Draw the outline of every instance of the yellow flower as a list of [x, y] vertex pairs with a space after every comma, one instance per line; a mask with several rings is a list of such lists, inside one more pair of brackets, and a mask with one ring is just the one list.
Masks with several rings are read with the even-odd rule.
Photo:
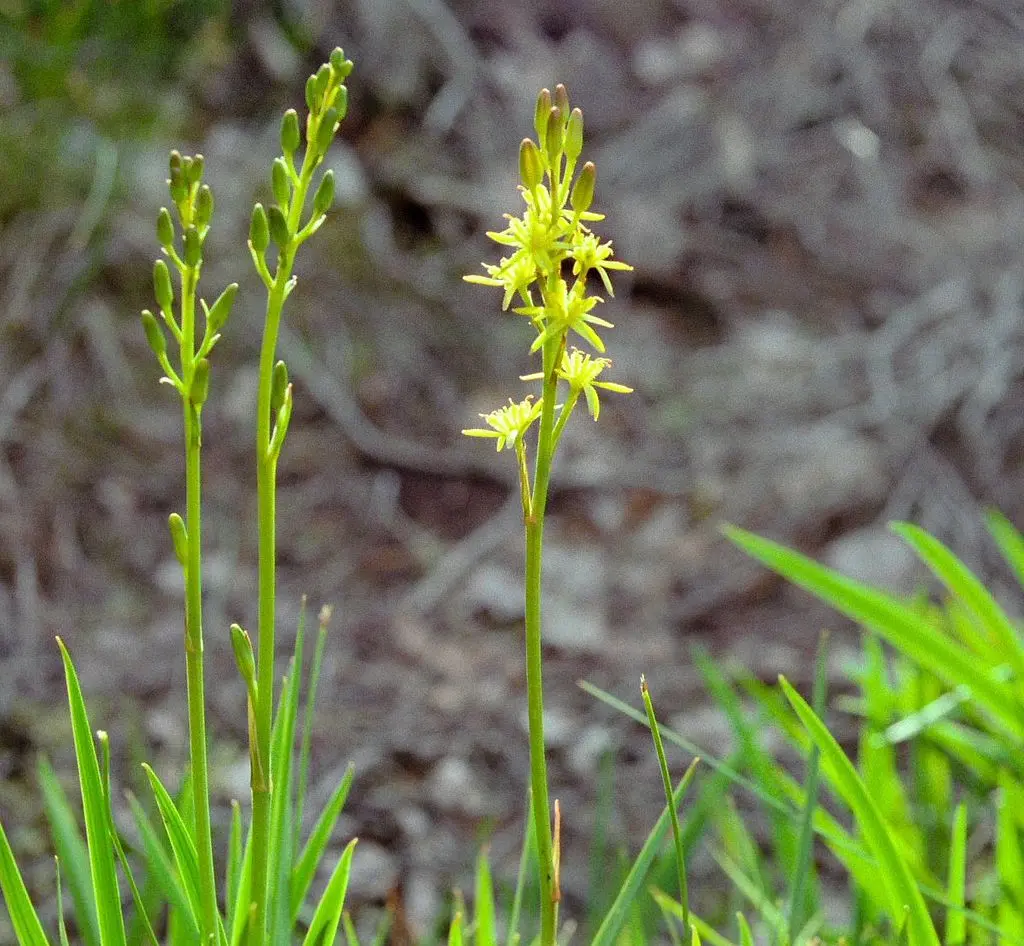
[[540, 416], [543, 402], [542, 398], [533, 403], [532, 396], [528, 396], [517, 404], [510, 399], [509, 404], [492, 412], [478, 415], [488, 424], [490, 429], [481, 428], [475, 429], [463, 429], [462, 433], [468, 437], [495, 438], [497, 442], [496, 448], [499, 452], [504, 448], [510, 449], [520, 442], [528, 429]]

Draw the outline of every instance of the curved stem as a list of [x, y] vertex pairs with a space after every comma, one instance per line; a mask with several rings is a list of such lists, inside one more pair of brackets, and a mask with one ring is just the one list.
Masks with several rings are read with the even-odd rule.
[[[186, 466], [186, 508], [187, 554], [185, 572], [185, 643], [191, 774], [196, 843], [200, 876], [200, 925], [201, 941], [205, 946], [216, 941], [218, 913], [210, 818], [205, 710], [202, 613], [201, 534], [201, 429], [200, 410], [190, 401], [187, 386], [183, 399]], [[198, 268], [186, 267], [182, 271], [182, 378], [190, 386], [195, 364], [195, 296], [198, 279]]]

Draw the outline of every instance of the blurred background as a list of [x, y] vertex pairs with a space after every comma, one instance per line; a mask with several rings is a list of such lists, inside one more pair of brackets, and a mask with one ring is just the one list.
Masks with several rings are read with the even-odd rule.
[[[270, 3], [215, 0], [0, 2], [0, 815], [39, 890], [53, 888], [33, 774], [40, 750], [73, 779], [55, 633], [77, 658], [95, 724], [111, 730], [123, 786], [138, 786], [142, 756], [170, 779], [186, 755], [180, 578], [164, 523], [183, 503], [179, 407], [159, 378], [137, 316], [148, 304], [168, 149], [203, 153], [217, 204], [201, 289], [209, 300], [233, 279], [243, 286], [214, 363], [205, 442], [207, 637], [216, 797], [223, 822], [230, 798], [248, 799], [244, 695], [229, 652], [227, 624], [255, 625], [253, 406], [263, 298], [245, 247], [251, 203], [267, 197], [282, 110], [301, 104], [304, 80], [337, 44], [355, 61], [349, 114], [328, 160], [338, 180], [337, 209], [301, 253], [281, 348], [296, 381], [296, 414], [280, 467], [281, 632], [287, 645], [303, 596], [335, 606], [315, 734], [313, 808], [353, 760], [358, 772], [343, 830], [361, 837], [352, 894], [363, 905], [399, 899], [413, 933], [425, 931], [485, 840], [503, 872], [518, 858], [527, 761], [522, 661], [521, 539], [511, 461], [458, 432], [523, 388], [529, 326], [501, 311], [499, 294], [459, 279], [500, 254], [482, 235], [519, 207], [515, 159], [539, 89], [563, 81], [586, 117], [585, 156], [597, 162], [600, 231], [633, 266], [606, 307], [614, 375], [637, 393], [606, 398], [599, 427], [581, 414], [567, 430], [554, 488], [546, 554], [547, 692], [554, 795], [562, 800], [568, 912], [586, 897], [595, 800], [603, 785], [614, 801], [609, 836], [634, 847], [657, 815], [661, 788], [648, 738], [576, 688], [583, 677], [635, 703], [643, 670], [662, 716], [720, 757], [729, 738], [690, 664], [695, 643], [770, 680], [781, 671], [806, 683], [819, 629], [843, 625], [743, 560], [716, 532], [728, 520], [793, 544], [858, 577], [910, 591], [923, 577], [885, 522], [908, 517], [937, 534], [1000, 590], [1005, 579], [982, 535], [981, 510], [991, 504], [1023, 522], [1024, 8], [1010, 0], [563, 0], [280, 0]], [[856, 642], [841, 633], [832, 653], [837, 675]]]

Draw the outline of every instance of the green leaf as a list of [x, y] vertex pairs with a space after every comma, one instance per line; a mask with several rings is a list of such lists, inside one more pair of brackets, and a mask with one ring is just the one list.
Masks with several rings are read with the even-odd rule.
[[910, 946], [939, 946], [939, 940], [921, 893], [891, 836], [886, 822], [856, 770], [825, 725], [806, 702], [784, 677], [780, 677], [780, 684], [792, 706], [821, 752], [823, 760], [831, 767], [833, 787], [852, 809], [867, 846], [877, 861], [886, 886], [889, 914], [894, 926], [900, 926], [906, 913]]
[[76, 816], [52, 767], [45, 756], [40, 756], [37, 767], [37, 774], [43, 805], [57, 857], [64, 866], [64, 878], [68, 883], [79, 933], [86, 946], [97, 946], [99, 939], [98, 922], [90, 877], [88, 852], [78, 824]]
[[6, 903], [16, 938], [20, 946], [51, 946], [30, 898], [22, 876], [15, 861], [8, 839], [0, 822], [0, 890]]
[[159, 813], [165, 828], [186, 900], [188, 914], [198, 930], [200, 910], [198, 858], [192, 835], [173, 800], [151, 767], [143, 762], [143, 768], [150, 782]]
[[910, 523], [896, 523], [891, 526], [892, 530], [909, 544], [928, 567], [965, 606], [983, 630], [997, 642], [1004, 658], [1010, 662], [1018, 681], [1024, 681], [1024, 645], [1014, 625], [988, 590], [953, 553], [926, 531]]
[[[613, 946], [617, 943], [619, 934], [629, 917], [630, 908], [637, 897], [653, 862], [660, 850], [670, 823], [669, 811], [667, 806], [655, 824], [636, 858], [613, 903], [589, 946]], [[698, 760], [693, 760], [673, 794], [673, 803], [678, 809], [693, 778]]]
[[966, 941], [966, 918], [964, 914], [967, 862], [967, 830], [968, 826], [966, 806], [962, 803], [957, 806], [954, 817], [951, 835], [947, 892], [948, 905], [946, 912], [945, 946], [962, 946]]
[[478, 855], [475, 882], [474, 910], [475, 946], [497, 946], [494, 892], [492, 878], [486, 849], [482, 849]]
[[996, 542], [1005, 560], [1014, 572], [1019, 583], [1024, 587], [1024, 538], [1008, 519], [996, 510], [990, 510], [986, 515], [986, 523], [990, 533]]
[[114, 854], [108, 830], [107, 810], [96, 751], [85, 704], [76, 672], [69, 654], [59, 637], [57, 641], [63, 660], [82, 800], [94, 898], [101, 946], [126, 946], [125, 930], [117, 879]]
[[1024, 935], [1024, 856], [1018, 824], [1024, 802], [1024, 788], [1008, 771], [1004, 770], [1000, 774], [997, 801], [997, 828], [995, 856], [999, 891], [998, 923], [1001, 935], [1009, 939], [1021, 939]]
[[352, 858], [357, 841], [353, 839], [345, 848], [331, 876], [315, 911], [306, 935], [303, 941], [303, 946], [333, 946], [343, 911]]
[[977, 658], [943, 634], [937, 627], [899, 599], [847, 578], [783, 546], [732, 526], [725, 526], [724, 533], [739, 547], [797, 585], [816, 595], [852, 619], [875, 631], [914, 661], [953, 687], [963, 684], [969, 686], [977, 703], [1017, 742], [1024, 738], [1024, 712], [1009, 687], [995, 679], [989, 668], [979, 667]]

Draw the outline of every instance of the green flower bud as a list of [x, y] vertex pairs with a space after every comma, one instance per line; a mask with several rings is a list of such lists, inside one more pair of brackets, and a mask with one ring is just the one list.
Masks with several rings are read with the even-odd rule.
[[272, 374], [272, 378], [270, 407], [272, 416], [277, 414], [284, 401], [286, 391], [288, 387], [289, 381], [287, 366], [283, 360], [279, 360], [275, 365]]
[[200, 265], [202, 258], [202, 250], [203, 244], [196, 226], [192, 224], [186, 228], [184, 236], [184, 260], [187, 266], [195, 268]]
[[147, 309], [142, 312], [141, 317], [147, 341], [154, 354], [159, 360], [166, 354], [167, 345], [165, 335], [153, 313]]
[[161, 259], [157, 259], [154, 264], [153, 276], [155, 297], [161, 309], [168, 313], [173, 312], [174, 299], [170, 273], [166, 263]]
[[290, 243], [291, 237], [287, 220], [281, 208], [275, 205], [270, 207], [267, 216], [270, 236], [281, 251]]
[[324, 174], [317, 189], [314, 198], [313, 207], [314, 216], [318, 217], [328, 212], [333, 204], [335, 192], [335, 187], [333, 171], [329, 169]]
[[323, 103], [328, 88], [331, 80], [331, 69], [326, 63], [320, 67], [315, 75], [314, 96], [315, 102], [319, 105]]
[[257, 253], [264, 253], [269, 245], [269, 226], [266, 212], [261, 203], [256, 203], [253, 209], [250, 223], [249, 242]]
[[169, 193], [174, 203], [180, 207], [181, 203], [186, 199], [188, 192], [188, 186], [185, 177], [184, 171], [180, 164], [176, 165], [172, 162], [168, 181]]
[[548, 118], [552, 106], [551, 93], [547, 88], [541, 90], [536, 103], [534, 121], [534, 127], [537, 134], [537, 138], [540, 148], [543, 149], [545, 145], [545, 140]]
[[168, 524], [176, 557], [183, 568], [187, 567], [188, 534], [185, 524], [181, 516], [177, 513], [171, 513], [168, 518]]
[[340, 121], [346, 117], [349, 103], [349, 94], [346, 86], [342, 85], [338, 88], [335, 100], [335, 106], [337, 110], [337, 120]]
[[272, 165], [272, 192], [277, 203], [284, 208], [290, 204], [291, 188], [287, 166], [283, 158], [276, 158]]
[[189, 400], [197, 408], [204, 404], [208, 396], [210, 375], [210, 363], [208, 358], [200, 358], [195, 365], [192, 381], [189, 392]]
[[158, 215], [157, 226], [157, 231], [158, 241], [164, 249], [169, 250], [174, 241], [174, 225], [170, 213], [166, 207], [162, 207]]
[[284, 115], [282, 121], [280, 137], [282, 150], [285, 154], [291, 155], [296, 151], [300, 144], [300, 131], [297, 113], [294, 109], [288, 109]]
[[208, 227], [212, 218], [214, 206], [214, 202], [212, 192], [208, 185], [204, 184], [199, 189], [196, 200], [195, 213], [195, 219], [197, 227]]
[[169, 157], [169, 169], [172, 176], [176, 171], [181, 172], [183, 168], [183, 162], [182, 155], [176, 150], [171, 150]]
[[519, 170], [522, 183], [528, 190], [532, 191], [543, 181], [544, 169], [543, 158], [540, 151], [534, 141], [529, 138], [524, 138], [520, 145], [519, 158]]
[[254, 701], [256, 690], [256, 670], [254, 653], [250, 637], [247, 632], [236, 623], [230, 626], [231, 643], [237, 667], [245, 684], [250, 701]]
[[217, 299], [207, 314], [207, 320], [212, 333], [217, 333], [222, 328], [230, 314], [238, 289], [238, 283], [232, 283], [227, 286]]
[[554, 105], [559, 108], [563, 118], [569, 115], [570, 110], [568, 93], [565, 85], [560, 83], [555, 87], [554, 101]]
[[334, 136], [337, 127], [339, 115], [338, 110], [333, 107], [327, 110], [322, 117], [316, 138], [316, 153], [323, 156], [329, 148]]
[[561, 110], [557, 106], [551, 108], [549, 112], [545, 137], [545, 144], [549, 165], [553, 173], [558, 168], [562, 153], [565, 124]]
[[583, 142], [583, 118], [582, 111], [578, 108], [574, 108], [570, 114], [566, 129], [564, 147], [567, 158], [574, 163], [582, 152]]
[[590, 209], [594, 197], [596, 178], [596, 168], [593, 162], [588, 161], [583, 167], [572, 189], [570, 197], [571, 205], [575, 213], [582, 213]]
[[330, 59], [330, 66], [336, 78], [336, 81], [344, 81], [351, 73], [354, 66], [353, 62], [345, 58], [344, 52], [341, 47], [337, 47], [331, 52]]
[[305, 87], [305, 99], [308, 111], [312, 114], [315, 110], [316, 100], [316, 75], [311, 75], [307, 80]]
[[184, 169], [187, 182], [190, 186], [197, 184], [202, 179], [204, 168], [204, 158], [202, 154], [196, 154], [195, 156], [184, 159]]

